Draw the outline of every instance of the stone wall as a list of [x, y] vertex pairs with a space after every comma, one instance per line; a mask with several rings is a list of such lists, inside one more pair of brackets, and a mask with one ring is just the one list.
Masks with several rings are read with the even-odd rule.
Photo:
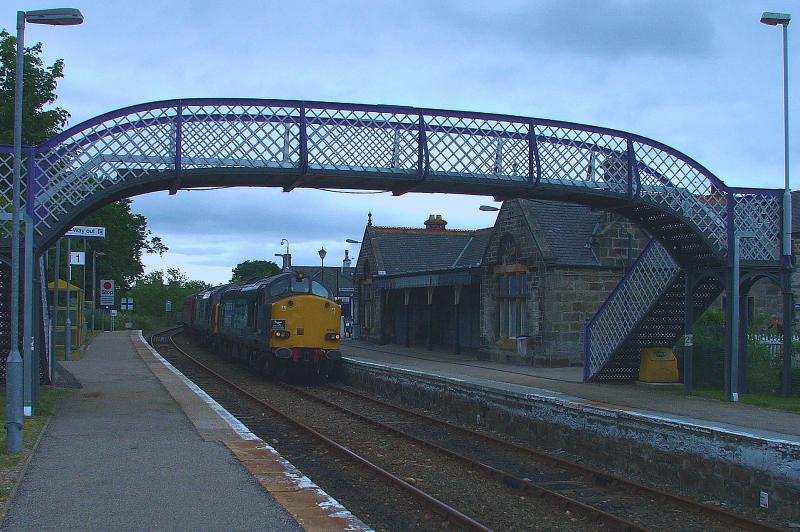
[[566, 359], [571, 364], [580, 364], [583, 360], [583, 344], [585, 324], [598, 310], [622, 277], [623, 273], [622, 269], [600, 269], [558, 268], [547, 272], [547, 291], [543, 313], [545, 317], [544, 324], [544, 356], [556, 359]]
[[465, 425], [519, 438], [542, 450], [650, 485], [664, 483], [689, 496], [757, 509], [761, 490], [770, 494], [770, 512], [776, 512], [793, 522], [800, 520], [800, 508], [796, 503], [800, 495], [800, 446], [790, 442], [766, 439], [688, 423], [635, 414], [533, 394], [522, 394], [399, 369], [345, 360], [346, 383], [403, 405], [424, 409], [433, 414]]

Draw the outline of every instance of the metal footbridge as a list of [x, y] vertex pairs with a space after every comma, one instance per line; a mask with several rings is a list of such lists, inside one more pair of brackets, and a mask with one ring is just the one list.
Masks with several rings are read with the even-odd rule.
[[[427, 192], [488, 195], [498, 199], [539, 198], [567, 201], [618, 212], [646, 229], [655, 239], [586, 329], [586, 379], [631, 379], [637, 374], [639, 345], [672, 345], [684, 333], [686, 318], [684, 300], [691, 300], [695, 312], [704, 309], [724, 287], [732, 259], [731, 246], [735, 229], [756, 235], [742, 242], [742, 264], [762, 274], [777, 276], [783, 267], [780, 254], [782, 190], [731, 188], [687, 155], [653, 140], [626, 132], [547, 119], [393, 106], [254, 99], [182, 99], [142, 104], [107, 113], [73, 127], [41, 145], [23, 148], [23, 204], [34, 228], [37, 250], [46, 249], [81, 217], [110, 201], [151, 191], [210, 186], [242, 186], [387, 190], [397, 194]], [[13, 149], [0, 145], [0, 237], [9, 240]], [[696, 282], [686, 284], [687, 271]], [[685, 298], [684, 283], [693, 294]]]

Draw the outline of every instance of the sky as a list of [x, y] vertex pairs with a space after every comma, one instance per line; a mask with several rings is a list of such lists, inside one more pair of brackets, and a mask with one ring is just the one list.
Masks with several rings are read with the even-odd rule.
[[[759, 24], [762, 11], [791, 12], [796, 3], [784, 1], [516, 1], [273, 1], [79, 1], [55, 5], [48, 2], [5, 0], [0, 11], [0, 26], [14, 34], [16, 11], [68, 6], [81, 9], [86, 22], [76, 27], [26, 26], [26, 44], [42, 41], [45, 64], [64, 58], [66, 75], [59, 83], [57, 104], [71, 113], [70, 126], [117, 108], [155, 100], [195, 97], [251, 97], [400, 105], [511, 114], [584, 123], [630, 131], [663, 142], [695, 158], [729, 185], [783, 188], [783, 101], [781, 29]], [[369, 211], [376, 225], [420, 227], [429, 214], [442, 214], [450, 228], [468, 229], [492, 226], [495, 214], [477, 210], [492, 198], [439, 195], [343, 194], [323, 191], [235, 188], [227, 190], [163, 192], [134, 197], [133, 210], [147, 216], [149, 228], [164, 240], [168, 253], [143, 257], [147, 271], [177, 266], [191, 278], [219, 284], [228, 280], [233, 266], [247, 259], [276, 260], [282, 238], [289, 240], [294, 264], [319, 265], [319, 247], [327, 249], [326, 265], [340, 265], [346, 248], [355, 259], [359, 246], [345, 243], [346, 238], [361, 240]], [[793, 24], [789, 26], [790, 139], [797, 139], [794, 73], [800, 72]], [[791, 175], [797, 175], [797, 140], [791, 140]]]

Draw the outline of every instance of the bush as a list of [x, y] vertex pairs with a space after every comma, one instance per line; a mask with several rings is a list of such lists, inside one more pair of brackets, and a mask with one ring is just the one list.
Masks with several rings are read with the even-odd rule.
[[725, 336], [725, 320], [724, 313], [718, 309], [709, 309], [695, 322], [694, 329], [693, 372], [695, 385], [722, 388], [724, 379]]

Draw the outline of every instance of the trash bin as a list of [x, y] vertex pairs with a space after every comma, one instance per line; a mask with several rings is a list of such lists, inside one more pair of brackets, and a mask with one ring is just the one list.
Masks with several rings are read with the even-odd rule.
[[518, 336], [517, 339], [517, 353], [526, 358], [528, 354], [528, 346], [529, 336]]

